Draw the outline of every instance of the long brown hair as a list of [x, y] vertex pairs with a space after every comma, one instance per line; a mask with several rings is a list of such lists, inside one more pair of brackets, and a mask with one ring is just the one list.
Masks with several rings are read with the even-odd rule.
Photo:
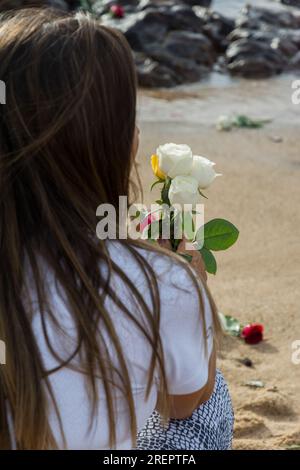
[[[112, 342], [119, 361], [123, 392], [130, 411], [132, 440], [136, 435], [136, 419], [129, 375], [119, 339], [103, 300], [109, 296], [131, 321], [135, 322], [153, 349], [147, 389], [147, 394], [154, 379], [155, 366], [159, 367], [163, 394], [167, 405], [167, 388], [159, 330], [160, 305], [158, 284], [154, 271], [137, 249], [141, 242], [127, 240], [122, 243], [138, 262], [148, 282], [152, 305], [150, 309], [132, 282], [111, 259], [103, 241], [95, 242], [96, 208], [101, 203], [111, 203], [117, 208], [119, 195], [129, 195], [132, 164], [132, 147], [136, 115], [136, 76], [130, 48], [122, 34], [104, 26], [86, 14], [69, 15], [48, 10], [28, 9], [3, 17], [0, 26], [0, 79], [6, 83], [6, 105], [1, 106], [0, 127], [0, 338], [6, 342], [7, 365], [0, 367], [0, 430], [3, 443], [9, 437], [6, 402], [10, 408], [17, 447], [21, 449], [39, 449], [56, 448], [57, 444], [48, 422], [49, 396], [55, 402], [48, 378], [52, 371], [45, 371], [31, 324], [33, 312], [25, 297], [35, 288], [45, 338], [49, 349], [62, 367], [72, 367], [72, 358], [79, 352], [82, 362], [81, 367], [87, 379], [92, 410], [98, 402], [96, 376], [101, 377], [104, 385], [110, 425], [110, 446], [116, 442], [115, 416], [111, 391], [113, 365], [98, 327], [99, 320]], [[51, 309], [44, 278], [38, 261], [42, 256], [64, 290], [77, 331], [78, 344], [69, 360], [59, 357], [48, 335], [46, 318], [59, 330], [59, 320]], [[113, 272], [125, 282], [148, 321], [148, 327], [136, 320], [110, 285], [110, 277]], [[107, 267], [109, 277], [103, 277], [99, 269], [101, 263]], [[33, 276], [28, 287], [28, 266]]]

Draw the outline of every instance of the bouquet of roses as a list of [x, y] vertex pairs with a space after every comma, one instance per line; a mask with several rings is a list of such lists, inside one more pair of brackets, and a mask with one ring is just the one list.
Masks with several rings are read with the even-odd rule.
[[215, 172], [214, 163], [202, 156], [194, 155], [188, 145], [180, 145], [169, 143], [158, 147], [156, 153], [151, 156], [151, 163], [156, 179], [152, 185], [151, 190], [155, 185], [160, 185], [160, 198], [156, 202], [157, 206], [142, 214], [140, 229], [144, 237], [153, 240], [168, 238], [175, 252], [183, 235], [189, 243], [189, 249], [195, 249], [201, 252], [207, 273], [216, 274], [217, 264], [213, 252], [227, 249], [235, 243], [238, 237], [239, 233], [236, 227], [228, 221], [220, 218], [211, 220], [204, 224], [204, 209], [203, 202], [206, 197], [202, 191], [208, 188], [219, 174]]
[[[168, 239], [173, 250], [176, 251], [183, 237], [189, 242], [189, 249], [196, 249], [201, 253], [207, 273], [216, 274], [217, 264], [213, 252], [229, 249], [237, 240], [239, 235], [238, 229], [229, 221], [219, 218], [204, 223], [204, 209], [203, 202], [206, 197], [204, 192], [220, 174], [216, 173], [214, 168], [215, 163], [202, 156], [194, 155], [189, 146], [169, 143], [157, 148], [156, 153], [151, 156], [152, 169], [156, 177], [151, 189], [156, 185], [160, 185], [160, 198], [151, 206], [151, 210], [142, 210], [136, 215], [140, 218], [139, 230], [144, 238], [154, 241]], [[263, 325], [254, 323], [243, 326], [236, 318], [218, 312], [224, 329], [228, 334], [242, 338], [249, 344], [256, 344], [263, 340]], [[189, 259], [189, 255], [185, 254], [183, 256]]]

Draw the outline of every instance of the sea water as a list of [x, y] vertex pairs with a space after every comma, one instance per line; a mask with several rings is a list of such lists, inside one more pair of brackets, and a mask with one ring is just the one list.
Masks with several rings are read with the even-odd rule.
[[235, 17], [238, 13], [246, 4], [250, 4], [254, 6], [261, 7], [274, 8], [286, 8], [280, 4], [277, 0], [219, 0], [213, 0], [211, 7], [221, 13], [228, 16]]

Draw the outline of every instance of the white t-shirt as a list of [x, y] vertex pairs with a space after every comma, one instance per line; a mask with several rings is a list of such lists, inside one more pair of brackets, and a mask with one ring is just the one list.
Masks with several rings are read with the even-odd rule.
[[[160, 334], [164, 352], [166, 372], [170, 394], [188, 394], [199, 390], [206, 384], [208, 377], [208, 362], [212, 349], [212, 316], [207, 297], [203, 291], [205, 310], [208, 348], [206, 355], [198, 299], [196, 290], [186, 271], [167, 256], [162, 256], [141, 249], [140, 253], [145, 257], [155, 271], [160, 288], [161, 308]], [[65, 368], [48, 376], [58, 405], [68, 449], [109, 449], [108, 438], [108, 419], [104, 392], [101, 380], [99, 378], [99, 404], [89, 429], [91, 413], [84, 374]], [[113, 321], [125, 355], [130, 375], [135, 404], [138, 429], [142, 428], [155, 408], [159, 384], [155, 381], [148, 399], [144, 399], [151, 354], [151, 348], [142, 334], [110, 300], [106, 305]], [[60, 324], [69, 336], [61, 336], [49, 326], [49, 336], [57, 351], [66, 357], [75, 348], [75, 328], [63, 297], [49, 272], [48, 283], [52, 307]], [[130, 253], [118, 242], [109, 241], [109, 249], [112, 258], [132, 281], [142, 294], [145, 301], [151, 306], [151, 301], [146, 282], [139, 266]], [[117, 449], [132, 449], [130, 433], [129, 416], [126, 402], [116, 389]], [[57, 363], [46, 344], [39, 315], [34, 315], [33, 326], [46, 370], [56, 367]], [[122, 300], [134, 315], [142, 315], [134, 305], [130, 294], [119, 279], [113, 277], [111, 281]], [[54, 410], [50, 409], [50, 424], [59, 446], [63, 447], [60, 430]]]

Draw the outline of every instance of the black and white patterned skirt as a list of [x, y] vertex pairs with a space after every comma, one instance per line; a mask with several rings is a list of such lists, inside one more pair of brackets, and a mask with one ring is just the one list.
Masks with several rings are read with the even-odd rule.
[[168, 426], [163, 426], [161, 417], [155, 410], [148, 420], [144, 428], [139, 432], [137, 442], [137, 449], [144, 450], [226, 450], [231, 448], [233, 431], [234, 417], [232, 405], [227, 385], [221, 372], [217, 370], [214, 391], [210, 399], [195, 410], [193, 414], [190, 418], [182, 420], [176, 419], [171, 419]]

